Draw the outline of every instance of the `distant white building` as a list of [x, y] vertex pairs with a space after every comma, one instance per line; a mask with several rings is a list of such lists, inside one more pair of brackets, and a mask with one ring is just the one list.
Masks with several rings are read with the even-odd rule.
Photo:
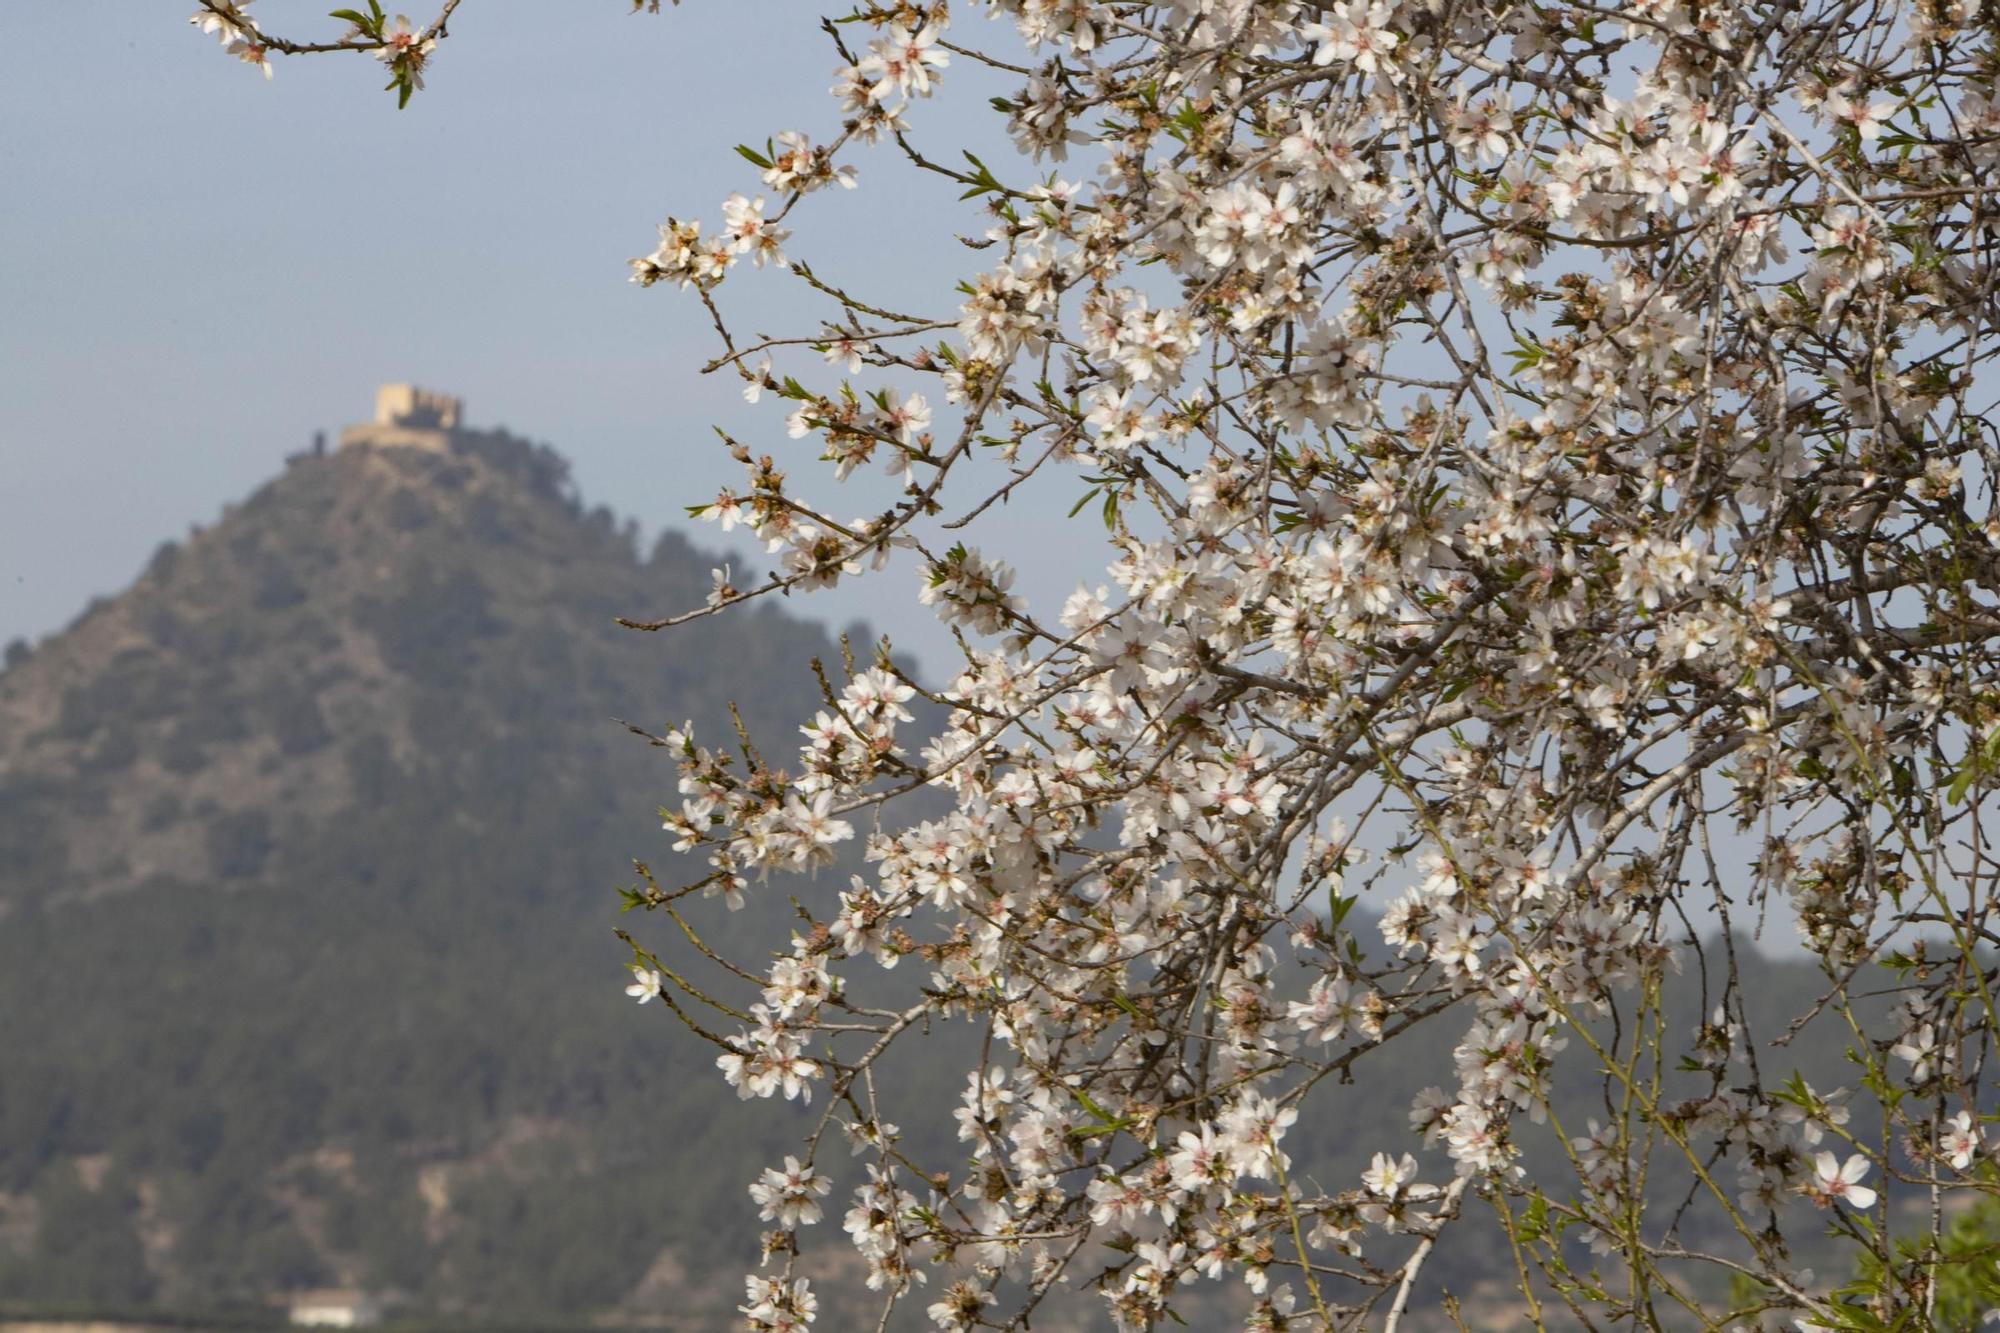
[[447, 451], [462, 419], [463, 400], [449, 395], [423, 390], [409, 384], [385, 384], [378, 388], [375, 421], [346, 428], [340, 436], [341, 447], [409, 447], [441, 452]]
[[322, 1290], [299, 1293], [291, 1298], [288, 1321], [294, 1326], [332, 1328], [355, 1328], [378, 1324], [382, 1315], [380, 1303], [374, 1298], [360, 1292], [348, 1290]]

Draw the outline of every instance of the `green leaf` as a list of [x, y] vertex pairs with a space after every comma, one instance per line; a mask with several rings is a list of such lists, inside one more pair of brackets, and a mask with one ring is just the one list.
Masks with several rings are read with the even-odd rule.
[[1507, 354], [1514, 362], [1514, 374], [1522, 374], [1538, 365], [1546, 354], [1546, 350], [1540, 345], [1530, 340], [1521, 334], [1515, 333], [1515, 346]]
[[1525, 1242], [1531, 1243], [1544, 1237], [1548, 1229], [1548, 1201], [1538, 1190], [1519, 1220], [1517, 1228], [1521, 1239]]
[[974, 169], [973, 174], [968, 178], [973, 184], [959, 198], [970, 199], [986, 193], [1006, 193], [1005, 188], [981, 160], [969, 151], [965, 151], [961, 153]]
[[1969, 750], [1964, 760], [1954, 773], [1946, 791], [1948, 804], [1956, 805], [1964, 801], [1972, 785], [2000, 765], [2000, 729], [1996, 729], [1977, 746]]

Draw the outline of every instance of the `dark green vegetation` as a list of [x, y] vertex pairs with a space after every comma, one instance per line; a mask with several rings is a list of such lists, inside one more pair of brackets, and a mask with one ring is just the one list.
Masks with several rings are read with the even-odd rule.
[[[611, 720], [621, 715], [652, 729], [689, 717], [720, 737], [730, 701], [775, 746], [818, 704], [804, 662], [839, 651], [822, 631], [767, 609], [656, 637], [616, 629], [611, 618], [681, 610], [706, 596], [708, 561], [674, 538], [642, 559], [609, 512], [580, 507], [554, 454], [499, 435], [466, 438], [455, 456], [367, 450], [301, 460], [209, 531], [163, 549], [135, 585], [32, 652], [11, 650], [0, 678], [0, 1307], [187, 1310], [261, 1304], [288, 1290], [342, 1284], [400, 1296], [412, 1312], [572, 1319], [604, 1313], [722, 1328], [757, 1244], [746, 1181], [796, 1147], [809, 1113], [778, 1103], [741, 1104], [713, 1072], [713, 1052], [625, 995], [615, 890], [640, 855], [680, 882], [652, 812], [675, 797], [672, 764]], [[1450, 1080], [1463, 1018], [1446, 1014], [1357, 1066], [1335, 1122], [1302, 1122], [1289, 1144], [1302, 1171], [1331, 1190], [1351, 1186], [1375, 1149], [1404, 1144], [1411, 1093]], [[949, 1058], [900, 1070], [896, 1119], [940, 1166], [954, 1163], [949, 1113], [972, 1037], [943, 1033]], [[785, 893], [830, 901], [846, 871], [776, 887], [734, 918], [710, 902], [701, 917], [741, 952], [784, 944]], [[1460, 1291], [1512, 1268], [1488, 1216], [1440, 1249], [1426, 1276]], [[1824, 989], [1805, 965], [1752, 962], [1767, 1034]], [[1688, 1032], [1705, 1009], [1693, 971], [1674, 983], [1678, 1030]], [[1823, 1043], [1805, 1070], [1821, 1088], [1852, 1077]], [[853, 1165], [841, 1159], [823, 1230], [838, 1228]], [[1576, 1089], [1563, 1100], [1570, 1133], [1604, 1107]], [[663, 946], [672, 927], [636, 913], [623, 922]], [[1551, 1130], [1523, 1127], [1535, 1152], [1551, 1154]]]

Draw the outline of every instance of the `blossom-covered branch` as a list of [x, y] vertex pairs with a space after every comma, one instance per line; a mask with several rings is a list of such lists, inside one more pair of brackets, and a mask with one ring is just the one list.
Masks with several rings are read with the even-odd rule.
[[[710, 366], [786, 414], [766, 451], [729, 441], [743, 481], [697, 506], [703, 518], [750, 529], [784, 565], [763, 591], [828, 588], [914, 558], [917, 588], [964, 648], [934, 733], [911, 737], [917, 685], [886, 653], [847, 664], [789, 767], [676, 730], [675, 849], [707, 864], [688, 888], [738, 904], [796, 874], [800, 925], [769, 963], [731, 959], [712, 996], [642, 952], [632, 993], [704, 1026], [741, 1095], [819, 1101], [802, 1149], [748, 1185], [769, 1232], [742, 1311], [755, 1328], [798, 1330], [817, 1318], [808, 1244], [842, 1177], [845, 1232], [884, 1308], [917, 1301], [937, 1328], [1020, 1327], [1065, 1289], [1092, 1289], [1121, 1328], [1155, 1328], [1213, 1280], [1236, 1284], [1247, 1328], [1352, 1328], [1407, 1319], [1433, 1253], [1496, 1218], [1530, 1312], [1657, 1328], [1666, 1308], [1704, 1324], [1871, 1328], [1928, 1317], [1946, 1267], [1941, 1199], [1997, 1191], [1986, 1130], [2000, 867], [1984, 838], [2000, 751], [2000, 441], [1993, 426], [2000, 128], [1993, 15], [1963, 0], [1656, 0], [1623, 9], [1491, 0], [995, 0], [864, 6], [801, 32], [839, 63], [824, 126], [758, 128], [717, 227], [674, 216], [632, 276], [700, 298], [723, 344]], [[905, 314], [814, 271], [815, 196], [894, 164], [985, 210], [978, 268], [937, 307]], [[1859, 1084], [1820, 1091], [1786, 1066], [1785, 1032], [1754, 1029], [1739, 928], [1794, 929], [1828, 976], [1810, 1020], [1843, 1025]], [[1058, 606], [1016, 592], [1001, 503], [1103, 515], [1103, 566]], [[1403, 1132], [1339, 1120], [1343, 1087], [1420, 1025], [1449, 1022], [1463, 1035]], [[931, 1058], [964, 1061], [954, 1155], [923, 1161], [875, 1073], [892, 1050], [954, 1028]], [[926, 106], [961, 89], [1003, 117], [1019, 156], [1004, 163], [923, 148]], [[820, 321], [780, 337], [739, 337], [729, 295], [743, 281], [790, 284]], [[1360, 1179], [1320, 1182], [1294, 1154], [1307, 1130], [1381, 1136]], [[1870, 1279], [1804, 1273], [1793, 1243], [1830, 1222]], [[878, 466], [904, 489], [882, 513], [843, 517], [838, 482]], [[1561, 1124], [1553, 1080], [1564, 1069], [1601, 1087], [1601, 1117]], [[1687, 1031], [1663, 998], [1675, 969], [1699, 974], [1704, 1021]], [[721, 571], [710, 603], [639, 627], [729, 613], [745, 598]], [[706, 953], [674, 892], [636, 894]], [[868, 868], [841, 887], [823, 872], [857, 844]]]

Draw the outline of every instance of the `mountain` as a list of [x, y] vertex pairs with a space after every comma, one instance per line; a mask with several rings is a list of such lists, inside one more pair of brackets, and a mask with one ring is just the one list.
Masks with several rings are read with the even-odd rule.
[[[612, 623], [700, 603], [710, 563], [672, 535], [641, 556], [633, 530], [577, 502], [559, 455], [502, 433], [459, 433], [449, 450], [355, 447], [301, 458], [211, 528], [162, 547], [135, 583], [32, 650], [10, 650], [0, 688], [0, 1303], [17, 1308], [226, 1308], [335, 1284], [391, 1294], [417, 1310], [573, 1315], [611, 1310], [657, 1319], [661, 1291], [691, 1320], [741, 1300], [733, 1277], [757, 1244], [743, 1183], [797, 1129], [784, 1114], [743, 1121], [707, 1050], [653, 1006], [634, 1013], [613, 928], [633, 855], [670, 869], [655, 810], [675, 795], [672, 765], [613, 719], [725, 727], [732, 702], [762, 735], [788, 735], [816, 704], [803, 663], [839, 652], [825, 631], [770, 608], [676, 635], [637, 635]], [[757, 922], [722, 915], [715, 927], [743, 939]]]

